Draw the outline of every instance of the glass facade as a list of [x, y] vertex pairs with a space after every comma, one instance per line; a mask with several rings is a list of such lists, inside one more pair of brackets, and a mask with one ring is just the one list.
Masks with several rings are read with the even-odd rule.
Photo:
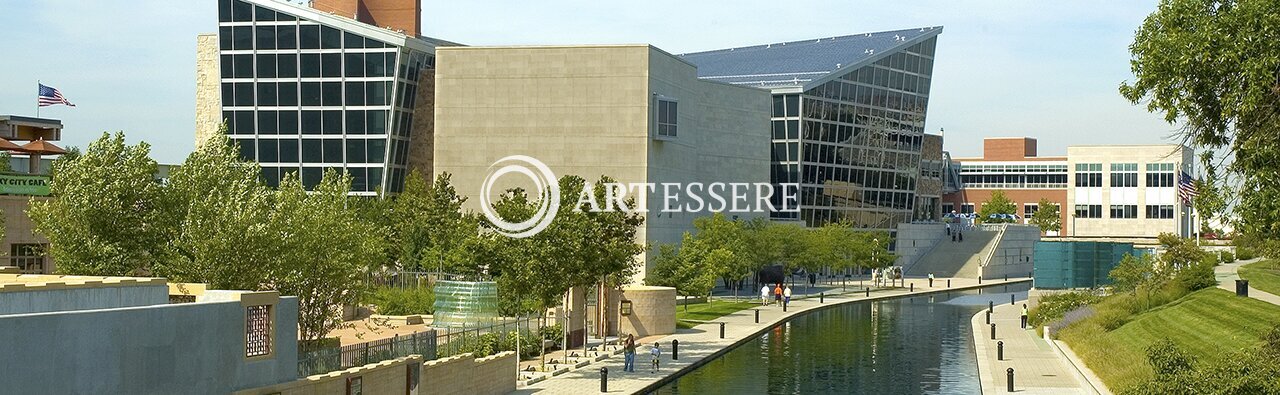
[[[379, 39], [242, 0], [219, 0], [219, 43], [222, 114], [232, 141], [238, 144], [242, 158], [261, 163], [264, 182], [274, 187], [288, 173], [297, 173], [308, 190], [318, 184], [326, 169], [338, 169], [352, 175], [352, 194], [373, 195], [381, 191], [398, 194], [403, 187], [417, 88], [423, 70], [433, 68], [433, 54], [399, 46]], [[292, 5], [272, 2], [274, 7], [288, 7]]]
[[961, 165], [960, 174], [965, 188], [989, 189], [1065, 189], [1068, 181], [1067, 164], [975, 163], [969, 163]]
[[[911, 221], [916, 203], [916, 189], [921, 173], [921, 150], [936, 38], [932, 37], [800, 93], [775, 93], [773, 98], [771, 179], [773, 183], [797, 183], [801, 184], [799, 212], [774, 212], [774, 218], [803, 220], [807, 226], [819, 226], [829, 222], [848, 221], [858, 228], [890, 230], [898, 223]], [[780, 197], [775, 197], [775, 206], [780, 206]]]

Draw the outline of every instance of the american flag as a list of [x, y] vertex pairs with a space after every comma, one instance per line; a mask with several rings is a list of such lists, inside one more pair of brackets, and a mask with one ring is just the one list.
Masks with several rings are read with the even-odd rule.
[[1191, 205], [1192, 199], [1198, 195], [1197, 188], [1193, 179], [1185, 171], [1180, 173], [1178, 192], [1179, 196], [1185, 204]]
[[40, 84], [39, 84], [38, 101], [38, 106], [41, 107], [63, 104], [72, 107], [76, 106], [70, 102], [62, 95], [58, 89]]

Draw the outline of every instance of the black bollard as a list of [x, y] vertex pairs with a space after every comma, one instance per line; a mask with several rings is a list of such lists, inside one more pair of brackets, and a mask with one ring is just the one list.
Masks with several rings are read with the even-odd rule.
[[672, 342], [672, 360], [678, 360], [679, 344], [679, 343], [678, 339], [673, 339]]
[[1016, 304], [1014, 302], [1015, 294], [1011, 294], [1010, 297], [1010, 304], [1012, 305]]
[[820, 303], [825, 303], [824, 301], [825, 293], [823, 292], [824, 293], [820, 293]]
[[991, 324], [991, 314], [992, 314], [989, 310], [986, 314], [986, 324]]
[[759, 309], [755, 309], [755, 323], [759, 323], [760, 321], [760, 311]]
[[865, 291], [865, 296], [868, 297], [869, 297], [869, 288], [866, 288]]
[[997, 348], [998, 360], [1003, 361], [1003, 341], [999, 341], [997, 344]]
[[989, 301], [989, 304], [988, 313], [992, 313], [993, 309], [994, 302], [993, 301]]
[[909, 284], [909, 292], [914, 292], [914, 283], [910, 283], [912, 284]]
[[1014, 392], [1014, 368], [1007, 368], [1007, 392]]
[[994, 324], [990, 324], [991, 338], [993, 340], [997, 339], [996, 338], [996, 325]]
[[783, 302], [782, 304], [784, 313], [785, 312], [787, 312], [788, 304], [788, 303]]
[[607, 387], [607, 379], [608, 371], [607, 367], [600, 367], [600, 392], [604, 393], [608, 392]]
[[720, 327], [720, 338], [723, 339], [725, 338], [725, 325], [724, 321], [719, 323]]
[[980, 277], [982, 276], [978, 277], [978, 284], [982, 284], [982, 277]]
[[949, 278], [947, 281], [947, 288], [950, 288], [951, 286], [951, 281]]
[[1008, 275], [1006, 274], [1004, 277], [1004, 281], [1006, 281], [1007, 283], [1008, 279]]

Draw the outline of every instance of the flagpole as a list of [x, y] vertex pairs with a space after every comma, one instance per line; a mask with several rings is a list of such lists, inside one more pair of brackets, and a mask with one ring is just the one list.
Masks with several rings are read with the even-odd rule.
[[[39, 118], [39, 112], [40, 108], [39, 103], [39, 98], [37, 101], [37, 105], [36, 118]], [[38, 79], [37, 82], [38, 88], [37, 86], [38, 96], [39, 94], [39, 89], [40, 83]]]

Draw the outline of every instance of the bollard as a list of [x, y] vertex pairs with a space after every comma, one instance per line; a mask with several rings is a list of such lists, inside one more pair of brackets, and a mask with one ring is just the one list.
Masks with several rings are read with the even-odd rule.
[[991, 324], [991, 314], [992, 314], [989, 310], [986, 314], [986, 324]]
[[601, 367], [599, 373], [600, 371], [600, 392], [604, 393], [608, 392], [607, 387], [607, 379], [608, 371], [607, 367]]
[[947, 281], [947, 288], [950, 288], [951, 286], [951, 281], [949, 278]]
[[759, 309], [755, 309], [755, 323], [759, 323], [760, 321], [760, 311]]
[[1013, 305], [1015, 304], [1015, 294], [1010, 294], [1010, 304]]
[[866, 288], [865, 291], [865, 296], [868, 297], [869, 297], [869, 288]]
[[993, 310], [994, 301], [989, 301], [989, 306], [988, 311], [989, 315]]
[[725, 338], [725, 324], [724, 322], [720, 322], [720, 338], [723, 339]]
[[825, 303], [824, 301], [825, 293], [823, 292], [821, 293], [820, 294], [820, 303]]
[[991, 338], [993, 340], [997, 339], [996, 338], [996, 325], [994, 324], [990, 324]]
[[672, 342], [672, 360], [678, 360], [679, 344], [679, 343], [678, 339], [673, 339]]
[[784, 313], [785, 312], [787, 312], [788, 304], [788, 303], [783, 302], [782, 304]]
[[978, 277], [978, 284], [982, 284], [982, 277], [980, 277], [982, 276]]
[[1004, 277], [1004, 281], [1008, 281], [1008, 276], [1007, 273]]
[[997, 344], [997, 350], [998, 360], [1003, 361], [1003, 349], [1004, 349], [1003, 345], [1003, 341], [999, 341]]
[[1014, 368], [1007, 368], [1007, 392], [1014, 392]]
[[909, 292], [914, 292], [914, 283], [910, 283], [912, 284], [909, 284]]

